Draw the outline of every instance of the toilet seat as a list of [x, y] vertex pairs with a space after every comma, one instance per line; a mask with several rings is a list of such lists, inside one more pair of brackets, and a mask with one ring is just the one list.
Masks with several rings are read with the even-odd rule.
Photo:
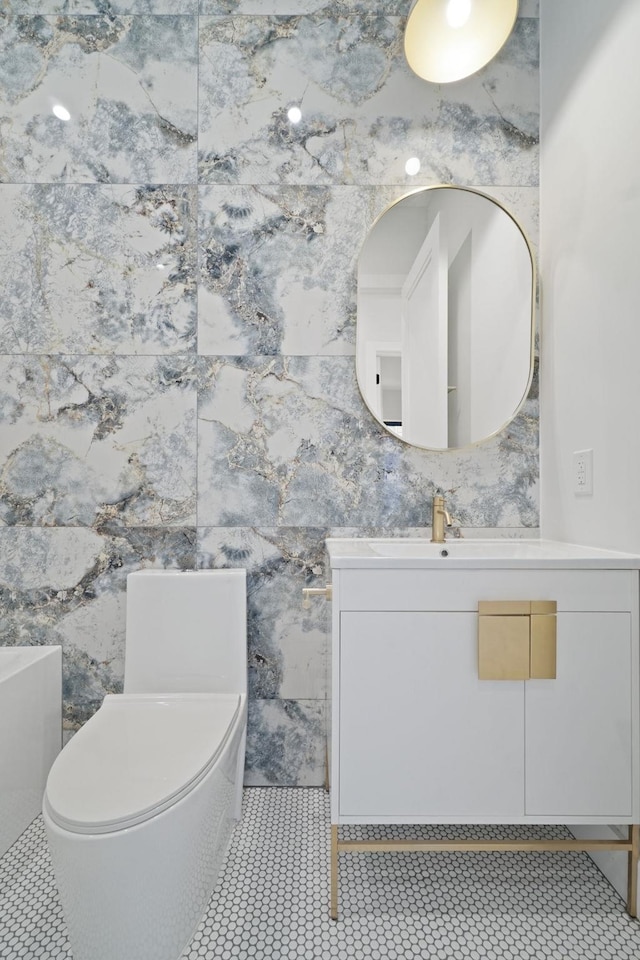
[[233, 694], [180, 694], [163, 696], [158, 694], [107, 695], [101, 707], [64, 748], [52, 766], [45, 791], [44, 806], [49, 816], [58, 826], [75, 833], [95, 834], [123, 830], [151, 818], [174, 804], [197, 784], [214, 764], [228, 740], [241, 709], [241, 696]]

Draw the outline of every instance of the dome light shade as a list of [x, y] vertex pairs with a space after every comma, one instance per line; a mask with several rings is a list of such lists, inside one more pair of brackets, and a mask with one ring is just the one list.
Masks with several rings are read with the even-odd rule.
[[406, 59], [411, 69], [423, 79], [437, 83], [453, 82], [471, 75], [488, 63], [498, 52], [509, 37], [517, 18], [518, 0], [416, 0], [407, 20], [404, 42]]

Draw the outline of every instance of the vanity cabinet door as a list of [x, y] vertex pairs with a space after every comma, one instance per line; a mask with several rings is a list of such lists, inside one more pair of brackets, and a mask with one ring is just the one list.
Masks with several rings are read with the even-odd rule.
[[633, 670], [631, 618], [629, 613], [559, 613], [557, 620], [557, 678], [553, 680], [531, 680], [527, 682], [525, 695], [526, 711], [526, 814], [534, 816], [632, 816], [632, 696]]
[[342, 612], [339, 660], [339, 814], [344, 817], [381, 818], [411, 822], [481, 818], [498, 822], [522, 817], [524, 810], [524, 682], [491, 682], [478, 680], [477, 653], [477, 615], [472, 612]]

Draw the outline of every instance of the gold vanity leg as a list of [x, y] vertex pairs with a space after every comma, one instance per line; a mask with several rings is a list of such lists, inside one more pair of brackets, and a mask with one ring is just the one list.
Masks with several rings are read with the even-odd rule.
[[638, 900], [638, 866], [640, 855], [640, 825], [630, 825], [629, 830], [629, 841], [631, 848], [628, 854], [628, 888], [627, 911], [630, 916], [637, 917]]
[[328, 744], [325, 744], [325, 755], [324, 778], [324, 788], [326, 792], [329, 792], [330, 788], [329, 756]]
[[331, 825], [331, 868], [330, 872], [331, 876], [331, 910], [330, 914], [332, 920], [338, 920], [338, 825]]

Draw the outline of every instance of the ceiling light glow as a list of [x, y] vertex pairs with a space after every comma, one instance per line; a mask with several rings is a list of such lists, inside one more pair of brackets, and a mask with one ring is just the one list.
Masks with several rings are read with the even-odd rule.
[[461, 29], [467, 22], [471, 14], [471, 0], [449, 0], [446, 10], [446, 16], [449, 26], [453, 29]]
[[419, 158], [415, 157], [411, 157], [406, 161], [405, 168], [405, 172], [410, 176], [414, 176], [420, 171], [421, 165]]
[[57, 118], [66, 122], [71, 119], [71, 114], [63, 105], [59, 104], [55, 104], [52, 108], [52, 112]]
[[293, 106], [289, 108], [287, 115], [291, 123], [295, 124], [299, 123], [302, 117], [301, 111], [298, 106]]

